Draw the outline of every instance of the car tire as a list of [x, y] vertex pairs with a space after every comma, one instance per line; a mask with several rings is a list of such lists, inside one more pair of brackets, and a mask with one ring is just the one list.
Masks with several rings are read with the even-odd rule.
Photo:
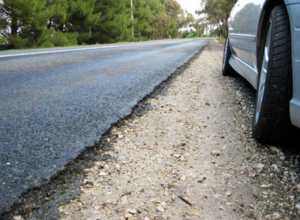
[[289, 19], [285, 6], [279, 5], [274, 8], [271, 12], [267, 28], [267, 34], [265, 38], [263, 55], [261, 58], [261, 64], [256, 95], [256, 101], [252, 129], [254, 138], [263, 143], [270, 144], [280, 143], [288, 132], [291, 126], [289, 111], [289, 104], [292, 97], [292, 75], [291, 52], [291, 39]]
[[233, 69], [229, 63], [229, 62], [231, 55], [231, 51], [229, 43], [229, 39], [227, 37], [226, 42], [224, 48], [223, 58], [222, 69], [222, 75], [225, 76], [234, 76], [235, 74], [234, 70]]

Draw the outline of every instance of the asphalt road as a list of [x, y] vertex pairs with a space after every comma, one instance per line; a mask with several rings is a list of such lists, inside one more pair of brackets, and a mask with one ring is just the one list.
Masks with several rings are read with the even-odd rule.
[[0, 185], [0, 213], [6, 211], [16, 200], [23, 193], [46, 182], [67, 164], [75, 158], [86, 146], [91, 146], [100, 139], [113, 123], [130, 114], [137, 102], [150, 93], [158, 85], [192, 57], [207, 44], [208, 39], [190, 39], [188, 40], [170, 40], [150, 42], [67, 48], [0, 52]]

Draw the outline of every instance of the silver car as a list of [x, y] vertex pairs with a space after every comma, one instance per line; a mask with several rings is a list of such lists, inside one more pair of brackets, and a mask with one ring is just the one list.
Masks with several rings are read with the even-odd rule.
[[222, 73], [224, 76], [233, 75], [237, 73], [243, 77], [257, 90], [256, 95], [256, 101], [252, 127], [254, 137], [263, 143], [276, 143], [284, 138], [292, 124], [297, 127], [300, 127], [300, 0], [238, 0], [231, 12], [228, 22], [228, 38], [226, 41], [224, 52]]

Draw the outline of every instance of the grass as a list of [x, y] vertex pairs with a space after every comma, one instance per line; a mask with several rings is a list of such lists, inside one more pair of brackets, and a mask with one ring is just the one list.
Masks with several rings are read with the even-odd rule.
[[197, 35], [190, 35], [186, 37], [184, 38], [199, 38], [199, 36]]

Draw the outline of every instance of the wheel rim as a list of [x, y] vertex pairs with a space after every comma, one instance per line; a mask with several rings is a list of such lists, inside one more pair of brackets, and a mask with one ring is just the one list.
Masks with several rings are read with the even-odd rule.
[[271, 40], [271, 33], [272, 25], [269, 26], [269, 27], [267, 36], [264, 49], [264, 53], [263, 58], [262, 65], [260, 73], [259, 84], [257, 90], [256, 113], [255, 111], [255, 124], [257, 124], [261, 113], [261, 109], [265, 91], [266, 81], [268, 70], [269, 59], [269, 55]]
[[225, 67], [225, 65], [227, 57], [227, 54], [228, 50], [227, 52], [228, 48], [228, 40], [227, 38], [225, 47], [224, 51], [223, 62], [222, 69], [226, 68]]

